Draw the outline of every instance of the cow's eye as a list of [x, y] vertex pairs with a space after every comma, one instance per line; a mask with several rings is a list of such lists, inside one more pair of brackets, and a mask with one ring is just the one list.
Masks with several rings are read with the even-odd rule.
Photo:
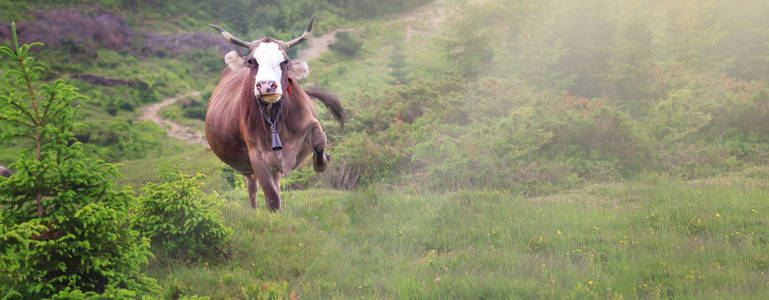
[[246, 61], [248, 65], [252, 67], [257, 65], [257, 62], [255, 58], [251, 57], [249, 57]]

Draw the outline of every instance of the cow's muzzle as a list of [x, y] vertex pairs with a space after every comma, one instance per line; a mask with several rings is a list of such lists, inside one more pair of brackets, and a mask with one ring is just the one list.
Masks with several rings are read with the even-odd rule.
[[282, 96], [282, 92], [279, 88], [277, 82], [270, 80], [261, 80], [256, 83], [256, 90], [258, 93], [258, 97], [264, 101], [268, 103], [273, 103], [279, 100]]

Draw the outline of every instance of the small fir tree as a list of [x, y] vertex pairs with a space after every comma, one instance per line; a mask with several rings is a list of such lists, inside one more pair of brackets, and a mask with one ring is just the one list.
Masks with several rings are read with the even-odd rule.
[[115, 166], [86, 156], [81, 145], [74, 137], [75, 102], [85, 100], [75, 88], [59, 80], [51, 84], [39, 83], [44, 69], [29, 56], [31, 47], [42, 47], [42, 43], [19, 45], [14, 25], [12, 22], [13, 48], [1, 46], [0, 53], [15, 62], [16, 69], [5, 71], [6, 88], [0, 89], [0, 122], [11, 124], [0, 136], [2, 140], [16, 139], [22, 145], [29, 144], [31, 149], [9, 166], [16, 172], [9, 178], [0, 178], [0, 251], [0, 288], [8, 298], [66, 298], [100, 296], [110, 298], [136, 297], [138, 293], [156, 290], [155, 280], [141, 275], [140, 268], [151, 256], [149, 241], [129, 226], [129, 210], [136, 201], [129, 189], [115, 190], [112, 182], [119, 174]]

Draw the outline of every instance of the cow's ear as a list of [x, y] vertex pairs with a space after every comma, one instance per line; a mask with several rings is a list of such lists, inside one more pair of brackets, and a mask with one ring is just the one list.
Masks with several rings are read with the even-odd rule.
[[234, 71], [237, 71], [242, 69], [245, 68], [245, 62], [243, 58], [235, 51], [231, 51], [226, 54], [224, 58], [225, 62], [228, 66], [228, 67]]
[[309, 74], [309, 67], [307, 63], [305, 62], [293, 62], [288, 69], [289, 74], [292, 78], [297, 80], [306, 78]]

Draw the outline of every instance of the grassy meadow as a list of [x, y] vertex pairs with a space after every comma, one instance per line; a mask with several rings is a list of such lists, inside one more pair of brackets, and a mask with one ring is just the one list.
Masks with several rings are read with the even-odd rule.
[[146, 271], [161, 281], [167, 296], [175, 293], [205, 295], [215, 298], [251, 299], [293, 295], [302, 298], [405, 298], [414, 299], [535, 298], [605, 298], [620, 299], [643, 298], [761, 298], [769, 292], [767, 229], [765, 225], [769, 217], [769, 186], [766, 181], [769, 169], [762, 167], [704, 180], [682, 181], [651, 174], [630, 182], [591, 185], [562, 194], [540, 197], [524, 197], [493, 190], [471, 190], [446, 193], [368, 188], [352, 192], [313, 189], [284, 193], [284, 208], [277, 214], [248, 208], [244, 190], [234, 190], [224, 193], [227, 203], [222, 212], [226, 223], [234, 229], [231, 259], [223, 264], [202, 264], [184, 267], [156, 265]]

